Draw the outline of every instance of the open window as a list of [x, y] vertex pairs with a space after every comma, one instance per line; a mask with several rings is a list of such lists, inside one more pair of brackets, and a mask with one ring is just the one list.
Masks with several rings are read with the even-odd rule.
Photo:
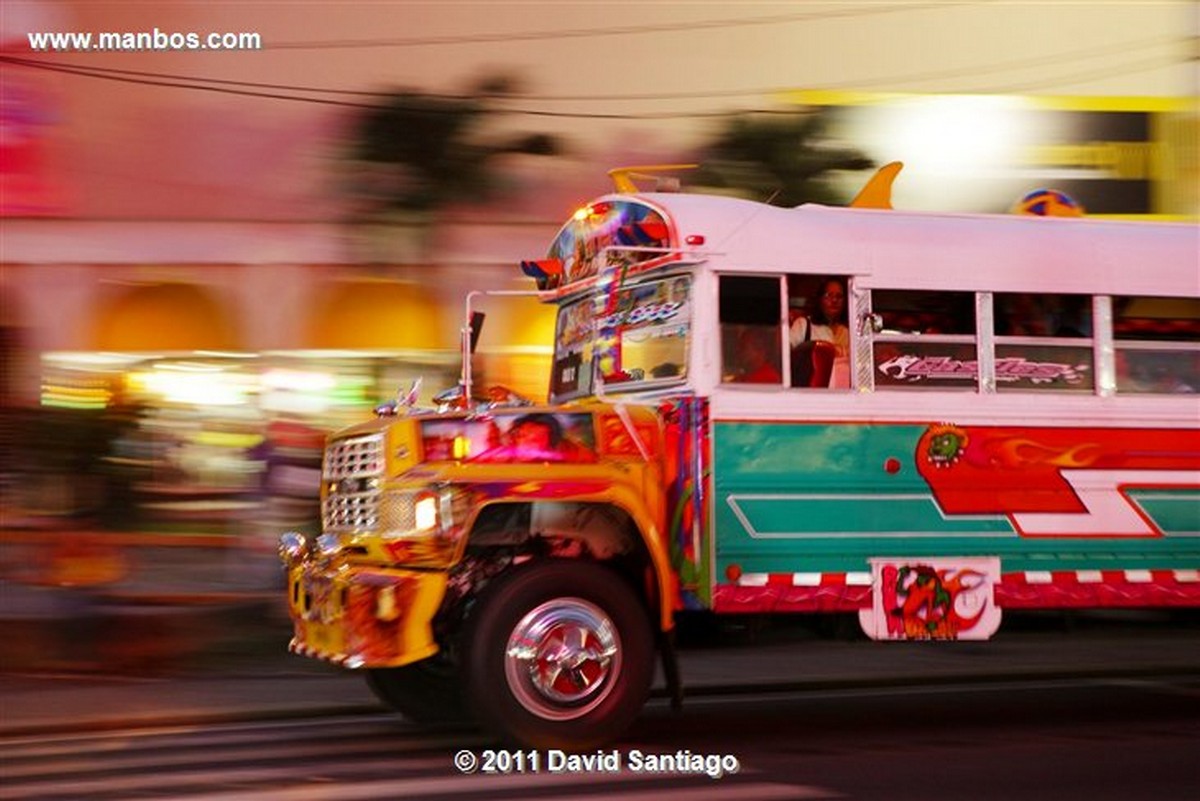
[[850, 331], [848, 321], [848, 279], [844, 276], [788, 275], [788, 338], [790, 357], [790, 379], [792, 387], [827, 388], [850, 388]]
[[780, 277], [724, 275], [719, 278], [719, 315], [722, 355], [722, 383], [783, 385], [782, 358], [783, 329], [781, 314], [781, 282]]

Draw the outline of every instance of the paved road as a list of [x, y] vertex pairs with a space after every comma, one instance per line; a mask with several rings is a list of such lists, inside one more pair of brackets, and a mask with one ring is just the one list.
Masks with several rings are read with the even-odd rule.
[[[1195, 616], [1115, 615], [1081, 617], [1072, 631], [1062, 630], [1056, 617], [1018, 621], [987, 643], [874, 643], [869, 641], [828, 639], [793, 623], [728, 631], [704, 644], [690, 640], [681, 649], [681, 668], [688, 696], [768, 688], [808, 690], [907, 686], [935, 681], [945, 684], [1063, 678], [1128, 678], [1200, 674], [1200, 620]], [[0, 736], [142, 725], [267, 719], [324, 714], [383, 712], [359, 675], [285, 653], [287, 631], [278, 626], [265, 626], [253, 648], [177, 667], [166, 673], [8, 673], [0, 684]]]
[[1200, 735], [1200, 683], [1192, 679], [1165, 678], [1010, 681], [1002, 684], [927, 684], [920, 686], [794, 691], [699, 697], [680, 715], [671, 714], [662, 701], [653, 702], [622, 741], [576, 760], [555, 751], [503, 751], [472, 729], [420, 730], [392, 716], [366, 713], [281, 720], [0, 737], [4, 755], [1, 797], [37, 801], [56, 799], [178, 799], [185, 801], [311, 801], [327, 799], [431, 798], [465, 801], [529, 798], [592, 801], [615, 799], [768, 801], [774, 799], [891, 799], [929, 795], [943, 801], [1055, 801], [1059, 799], [1189, 801], [1195, 798], [1194, 745]]

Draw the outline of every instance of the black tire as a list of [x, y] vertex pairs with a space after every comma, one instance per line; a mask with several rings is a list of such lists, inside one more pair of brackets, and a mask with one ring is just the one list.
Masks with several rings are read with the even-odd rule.
[[[552, 560], [528, 564], [497, 580], [480, 599], [469, 623], [464, 668], [470, 707], [485, 727], [509, 741], [528, 747], [579, 750], [594, 748], [617, 738], [632, 722], [645, 703], [654, 674], [654, 640], [648, 613], [626, 581], [604, 566], [583, 562]], [[525, 643], [525, 655], [510, 654], [510, 643]]]
[[463, 702], [461, 679], [459, 672], [440, 655], [435, 656], [404, 667], [368, 669], [366, 675], [368, 687], [385, 704], [413, 722], [427, 725], [468, 723], [472, 720]]

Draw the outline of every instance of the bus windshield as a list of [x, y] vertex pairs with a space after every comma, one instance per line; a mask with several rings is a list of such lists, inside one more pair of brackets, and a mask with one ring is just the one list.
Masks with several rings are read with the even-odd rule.
[[595, 394], [598, 379], [606, 390], [623, 392], [657, 388], [679, 383], [685, 380], [691, 321], [691, 276], [675, 275], [584, 297], [562, 305], [558, 315], [550, 396], [554, 402]]

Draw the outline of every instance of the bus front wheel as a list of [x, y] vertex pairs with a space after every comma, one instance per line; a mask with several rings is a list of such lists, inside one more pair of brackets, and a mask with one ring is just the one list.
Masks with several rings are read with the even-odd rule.
[[514, 742], [538, 748], [589, 749], [614, 739], [628, 727], [644, 704], [654, 673], [654, 643], [648, 614], [628, 584], [607, 568], [592, 563], [549, 561], [523, 566], [488, 590], [478, 603], [469, 634], [466, 676], [471, 709], [488, 728]]

